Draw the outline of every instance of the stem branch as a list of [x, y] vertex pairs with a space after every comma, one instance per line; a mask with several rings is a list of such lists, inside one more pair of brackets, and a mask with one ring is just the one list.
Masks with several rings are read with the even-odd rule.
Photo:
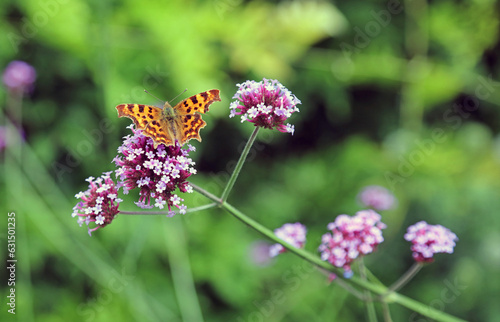
[[[168, 211], [120, 211], [119, 214], [124, 215], [168, 215]], [[191, 213], [211, 208], [215, 207], [219, 204], [215, 203], [211, 203], [202, 206], [191, 208], [186, 209], [186, 213]], [[175, 210], [176, 214], [179, 212]]]
[[385, 296], [389, 293], [392, 292], [398, 291], [400, 289], [405, 285], [420, 271], [423, 266], [423, 264], [418, 262], [415, 262], [405, 274], [403, 275], [394, 283], [388, 288], [388, 293], [383, 295]]
[[239, 159], [233, 172], [221, 196], [221, 200], [222, 202], [226, 201], [242, 168], [245, 161], [253, 143], [255, 140], [259, 131], [260, 127], [255, 127], [255, 128], [247, 142], [244, 149], [241, 154]]

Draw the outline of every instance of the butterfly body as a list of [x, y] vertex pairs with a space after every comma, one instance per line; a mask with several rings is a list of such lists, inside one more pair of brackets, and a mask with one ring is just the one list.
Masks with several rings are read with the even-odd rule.
[[163, 118], [171, 120], [178, 116], [180, 114], [167, 102], [163, 105], [162, 116]]
[[199, 132], [206, 124], [199, 113], [207, 113], [210, 105], [215, 101], [220, 101], [219, 90], [213, 89], [190, 97], [180, 102], [173, 107], [167, 101], [162, 108], [148, 105], [136, 104], [121, 104], [116, 107], [119, 117], [127, 117], [133, 120], [137, 128], [142, 129], [144, 135], [151, 137], [154, 141], [155, 148], [159, 144], [163, 144], [167, 146], [172, 145], [177, 141], [182, 145], [192, 139], [201, 140]]

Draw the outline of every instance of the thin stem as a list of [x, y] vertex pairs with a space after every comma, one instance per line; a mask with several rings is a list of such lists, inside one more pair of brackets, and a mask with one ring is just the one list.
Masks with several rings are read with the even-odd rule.
[[221, 200], [222, 202], [226, 201], [242, 168], [245, 161], [253, 143], [255, 140], [259, 131], [260, 127], [255, 127], [255, 128], [247, 142], [244, 149], [241, 154], [239, 159], [233, 172], [221, 196]]
[[420, 271], [423, 266], [423, 264], [419, 262], [415, 262], [406, 273], [402, 275], [399, 279], [388, 288], [388, 292], [382, 296], [385, 296], [391, 292], [395, 292], [402, 288], [405, 285]]
[[384, 320], [386, 322], [392, 322], [392, 316], [391, 318], [389, 306], [387, 302], [382, 302], [382, 308]]
[[[317, 267], [315, 268], [324, 275], [330, 280], [336, 284], [343, 288], [353, 295], [359, 299], [359, 300], [364, 301], [365, 299], [364, 295], [359, 291], [341, 279], [337, 277], [337, 274], [333, 273], [330, 271], [323, 268]], [[331, 279], [329, 278], [331, 278], [331, 274], [333, 274], [335, 278]]]
[[[374, 304], [370, 293], [368, 290], [364, 290], [364, 292], [365, 300], [364, 300], [367, 313], [368, 321], [374, 321], [376, 322], [377, 320]], [[366, 271], [363, 258], [361, 257], [358, 261], [360, 277], [365, 281], [367, 281]]]
[[363, 301], [365, 301], [365, 296], [360, 292], [347, 283], [343, 280], [337, 277], [333, 282], [335, 283], [349, 292], [359, 299]]
[[222, 202], [221, 198], [218, 197], [209, 192], [202, 188], [190, 182], [189, 185], [193, 187], [193, 189], [209, 199], [213, 201], [220, 206], [221, 204], [222, 206]]
[[[124, 215], [168, 215], [168, 211], [120, 211], [119, 214]], [[186, 209], [186, 213], [191, 213], [199, 211], [216, 207], [219, 204], [215, 203], [211, 203], [202, 206], [191, 208]], [[176, 215], [179, 211], [175, 211]]]

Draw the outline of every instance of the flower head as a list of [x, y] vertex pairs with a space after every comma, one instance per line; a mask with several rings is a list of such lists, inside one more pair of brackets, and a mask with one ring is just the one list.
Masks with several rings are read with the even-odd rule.
[[381, 216], [373, 210], [364, 210], [356, 213], [356, 216], [340, 215], [332, 222], [327, 226], [331, 233], [327, 233], [322, 236], [322, 243], [319, 247], [322, 259], [328, 261], [334, 266], [343, 268], [347, 272], [351, 271], [350, 266], [351, 262], [359, 256], [366, 255], [375, 251], [377, 246], [384, 240], [382, 234], [382, 229], [386, 228], [385, 224], [381, 222]]
[[[75, 195], [76, 199], [81, 199], [73, 209], [72, 217], [78, 217], [78, 222], [80, 226], [84, 223], [87, 223], [89, 235], [94, 231], [107, 225], [113, 220], [118, 212], [119, 203], [123, 201], [117, 197], [118, 187], [109, 175], [113, 172], [106, 172], [100, 177], [96, 179], [92, 177], [86, 178], [89, 183], [89, 188], [86, 192], [81, 192]], [[90, 229], [90, 223], [95, 222], [95, 227]]]
[[[274, 232], [277, 237], [290, 244], [297, 248], [303, 248], [306, 240], [306, 227], [298, 222], [293, 224], [289, 223], [284, 224], [283, 226], [275, 230]], [[269, 247], [269, 256], [274, 257], [281, 253], [285, 252], [287, 250], [280, 244], [275, 244]]]
[[396, 203], [396, 199], [392, 193], [384, 187], [374, 185], [372, 186], [368, 186], [362, 189], [358, 197], [362, 204], [366, 206], [380, 211], [385, 210], [391, 209]]
[[4, 83], [9, 90], [13, 91], [24, 92], [28, 92], [31, 90], [36, 78], [36, 72], [34, 68], [30, 65], [25, 62], [16, 60], [9, 63], [4, 72], [2, 78]]
[[279, 82], [276, 80], [269, 80], [264, 78], [263, 81], [258, 82], [252, 81], [247, 81], [242, 84], [236, 84], [239, 88], [233, 98], [237, 100], [230, 104], [231, 113], [230, 118], [240, 114], [242, 122], [247, 121], [255, 124], [253, 125], [271, 129], [276, 129], [281, 132], [286, 133], [293, 133], [294, 129], [293, 125], [283, 123], [294, 113], [300, 110], [295, 106], [301, 103], [299, 99], [294, 95]]
[[152, 139], [143, 135], [141, 129], [135, 129], [132, 124], [130, 127], [134, 134], [126, 136], [122, 145], [118, 149], [119, 154], [113, 159], [117, 167], [116, 174], [121, 180], [120, 184], [123, 185], [125, 193], [135, 188], [140, 188], [140, 196], [139, 201], [135, 203], [142, 208], [151, 208], [156, 207], [160, 209], [167, 208], [169, 212], [169, 216], [173, 215], [172, 206], [177, 207], [182, 215], [186, 212], [186, 207], [180, 203], [184, 200], [173, 192], [178, 188], [182, 192], [192, 192], [192, 188], [185, 180], [196, 171], [193, 167], [194, 163], [188, 156], [189, 152], [195, 149], [189, 145], [187, 149], [181, 149], [180, 145], [172, 146], [158, 145], [156, 149]]
[[432, 262], [435, 253], [452, 253], [455, 245], [455, 241], [458, 241], [458, 237], [448, 229], [440, 225], [429, 225], [424, 220], [408, 227], [407, 232], [404, 236], [405, 240], [412, 242], [411, 250], [413, 251], [412, 257], [418, 262]]

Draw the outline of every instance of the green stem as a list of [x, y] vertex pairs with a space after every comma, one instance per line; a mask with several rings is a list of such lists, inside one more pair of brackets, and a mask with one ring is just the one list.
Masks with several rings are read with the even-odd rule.
[[222, 205], [222, 201], [221, 198], [218, 197], [209, 192], [202, 188], [190, 182], [189, 185], [192, 186], [193, 190], [196, 191], [214, 202], [218, 205]]
[[273, 241], [282, 245], [291, 252], [318, 267], [335, 273], [346, 282], [355, 285], [379, 295], [385, 295], [379, 299], [389, 303], [397, 303], [418, 313], [438, 321], [449, 322], [465, 322], [465, 321], [438, 310], [395, 292], [388, 292], [388, 288], [382, 285], [372, 283], [355, 276], [348, 279], [342, 278], [339, 269], [324, 261], [320, 258], [302, 249], [293, 246], [278, 238], [273, 232], [251, 218], [247, 216], [233, 206], [210, 193], [199, 187], [192, 184], [194, 190], [202, 194], [213, 201], [220, 204], [220, 207], [224, 209], [238, 219], [250, 227], [256, 230]]
[[390, 312], [388, 303], [384, 302], [382, 302], [382, 308], [384, 320], [386, 322], [392, 322], [392, 320]]
[[423, 264], [419, 262], [415, 262], [406, 273], [402, 275], [399, 279], [388, 288], [388, 293], [397, 291], [403, 287], [405, 285], [420, 271], [423, 266]]
[[[375, 321], [376, 322], [377, 320], [374, 304], [370, 293], [368, 290], [365, 290], [364, 293], [365, 300], [364, 301], [367, 313], [368, 321], [372, 321], [371, 322]], [[364, 263], [363, 257], [362, 257], [358, 260], [360, 277], [365, 281], [367, 281], [366, 270]]]
[[348, 283], [344, 280], [340, 278], [336, 277], [334, 281], [333, 282], [343, 288], [350, 293], [362, 301], [365, 301], [365, 296], [355, 288]]
[[242, 168], [245, 161], [253, 143], [255, 140], [259, 131], [260, 127], [255, 127], [255, 128], [247, 142], [244, 149], [241, 154], [239, 159], [233, 172], [221, 196], [221, 200], [222, 202], [226, 201]]
[[[167, 215], [169, 211], [120, 211], [119, 214], [124, 215]], [[191, 213], [216, 207], [219, 204], [215, 203], [211, 203], [202, 206], [191, 208], [186, 209], [186, 213]], [[176, 211], [177, 215], [178, 211]]]

